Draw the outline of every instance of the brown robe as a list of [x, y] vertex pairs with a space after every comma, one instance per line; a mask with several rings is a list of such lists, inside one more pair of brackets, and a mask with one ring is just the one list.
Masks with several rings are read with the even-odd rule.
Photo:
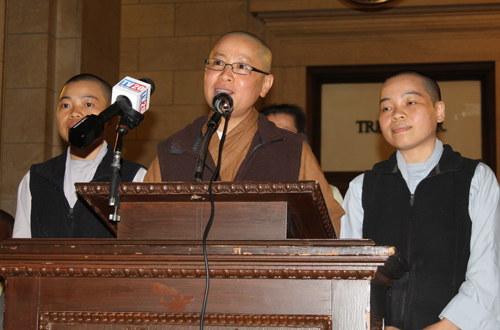
[[[258, 113], [254, 108], [242, 122], [227, 134], [223, 150], [222, 163], [220, 173], [222, 181], [232, 181], [246, 156], [253, 138], [258, 128]], [[338, 237], [340, 234], [340, 219], [345, 212], [334, 198], [332, 191], [309, 145], [304, 140], [303, 144], [300, 170], [298, 180], [313, 180], [319, 182], [332, 222]], [[144, 179], [144, 182], [161, 182], [161, 173], [158, 155], [153, 161]], [[217, 160], [219, 141], [218, 135], [214, 134], [209, 145], [209, 152], [217, 165]], [[202, 130], [206, 132], [206, 125]]]

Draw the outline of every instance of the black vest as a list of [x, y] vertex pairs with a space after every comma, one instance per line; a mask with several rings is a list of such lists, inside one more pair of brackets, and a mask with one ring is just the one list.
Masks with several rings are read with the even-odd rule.
[[479, 160], [466, 159], [452, 149], [449, 145], [445, 145], [442, 156], [437, 166], [421, 181], [412, 196], [397, 166], [396, 153], [392, 154], [389, 160], [377, 164], [364, 175], [362, 201], [364, 212], [363, 237], [372, 239], [378, 245], [394, 245], [402, 257], [408, 261], [410, 268], [400, 279], [394, 281], [392, 286], [388, 291], [386, 324], [406, 330], [420, 329], [439, 321], [439, 314], [457, 293], [460, 286], [464, 281], [470, 252], [471, 220], [468, 211], [470, 184]]
[[[305, 138], [303, 134], [297, 134], [278, 128], [263, 115], [259, 113], [258, 124], [258, 129], [251, 143], [248, 153], [237, 171], [234, 181], [289, 181], [298, 180], [301, 165], [302, 147]], [[199, 155], [199, 150], [202, 138], [202, 128], [207, 122], [207, 116], [199, 118], [179, 132], [158, 144], [158, 155], [161, 171], [162, 181], [193, 181], [196, 163]], [[207, 153], [203, 175], [203, 181], [209, 181], [215, 169], [215, 163], [209, 151]]]
[[[31, 233], [33, 238], [113, 238], [112, 233], [108, 230], [99, 217], [80, 196], [72, 209], [64, 194], [64, 179], [67, 149], [62, 154], [43, 163], [32, 165], [30, 171], [30, 189], [32, 197], [31, 222]], [[109, 182], [110, 178], [113, 153], [112, 146], [108, 146], [107, 152], [97, 169], [91, 182]], [[122, 160], [120, 173], [122, 182], [131, 182], [142, 165], [124, 160]]]

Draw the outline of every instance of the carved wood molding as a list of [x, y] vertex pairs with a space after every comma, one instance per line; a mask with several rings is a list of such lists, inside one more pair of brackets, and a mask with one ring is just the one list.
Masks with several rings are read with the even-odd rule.
[[[253, 193], [258, 194], [283, 193], [301, 193], [314, 192], [318, 185], [315, 181], [293, 181], [289, 182], [214, 182], [213, 187], [213, 194], [220, 194]], [[209, 184], [206, 182], [195, 183], [181, 182], [163, 182], [161, 183], [124, 183], [119, 185], [119, 193], [122, 195], [133, 194], [154, 195], [177, 194], [208, 194]], [[109, 195], [109, 184], [76, 183], [76, 191], [81, 194]]]
[[[125, 325], [129, 326], [138, 325], [162, 325], [195, 326], [200, 324], [200, 313], [194, 313], [171, 314], [163, 313], [137, 313], [115, 312], [48, 312], [44, 311], [39, 314], [39, 323], [38, 330], [51, 330], [53, 324], [78, 324], [101, 325]], [[267, 328], [280, 327], [310, 327], [325, 330], [332, 329], [332, 321], [331, 316], [319, 315], [262, 315], [240, 314], [206, 314], [204, 325], [208, 326], [247, 327], [263, 327]]]
[[328, 237], [334, 238], [338, 237], [336, 233], [329, 215], [325, 201], [321, 194], [320, 190], [316, 189], [314, 192], [314, 200], [321, 217], [323, 225], [327, 233]]
[[[56, 276], [63, 277], [108, 277], [167, 278], [204, 278], [206, 273], [203, 268], [186, 269], [184, 268], [136, 268], [132, 267], [128, 268], [104, 267], [66, 267], [29, 266], [25, 267], [0, 267], [0, 275], [7, 276], [15, 276], [52, 277]], [[307, 269], [240, 269], [236, 270], [220, 269], [210, 269], [210, 278], [230, 279], [232, 278], [243, 279], [316, 279], [361, 280], [365, 280], [374, 278], [377, 270], [374, 266], [373, 268], [362, 270], [329, 270]]]

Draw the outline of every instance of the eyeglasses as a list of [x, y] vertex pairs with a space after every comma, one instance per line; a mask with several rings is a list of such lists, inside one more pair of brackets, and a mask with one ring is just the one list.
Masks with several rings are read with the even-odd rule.
[[237, 74], [242, 75], [250, 75], [254, 71], [265, 75], [269, 75], [269, 73], [262, 71], [251, 66], [245, 63], [236, 63], [228, 64], [221, 60], [212, 58], [210, 58], [205, 60], [205, 64], [207, 69], [218, 71], [223, 71], [227, 66], [231, 66], [232, 71]]

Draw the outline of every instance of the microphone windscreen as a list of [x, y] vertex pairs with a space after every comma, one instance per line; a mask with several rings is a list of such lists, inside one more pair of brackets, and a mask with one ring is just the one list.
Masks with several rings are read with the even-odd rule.
[[127, 76], [114, 86], [112, 90], [112, 104], [116, 101], [118, 96], [122, 95], [128, 98], [131, 104], [133, 109], [141, 114], [147, 111], [150, 105], [150, 97], [152, 89], [152, 85], [147, 82], [143, 81]]
[[145, 77], [143, 78], [138, 79], [140, 80], [147, 83], [151, 86], [151, 90], [150, 94], [152, 95], [155, 91], [155, 85], [152, 79]]
[[212, 106], [213, 110], [222, 114], [229, 112], [230, 114], [233, 110], [233, 100], [231, 96], [225, 93], [219, 93], [214, 96], [212, 103]]

